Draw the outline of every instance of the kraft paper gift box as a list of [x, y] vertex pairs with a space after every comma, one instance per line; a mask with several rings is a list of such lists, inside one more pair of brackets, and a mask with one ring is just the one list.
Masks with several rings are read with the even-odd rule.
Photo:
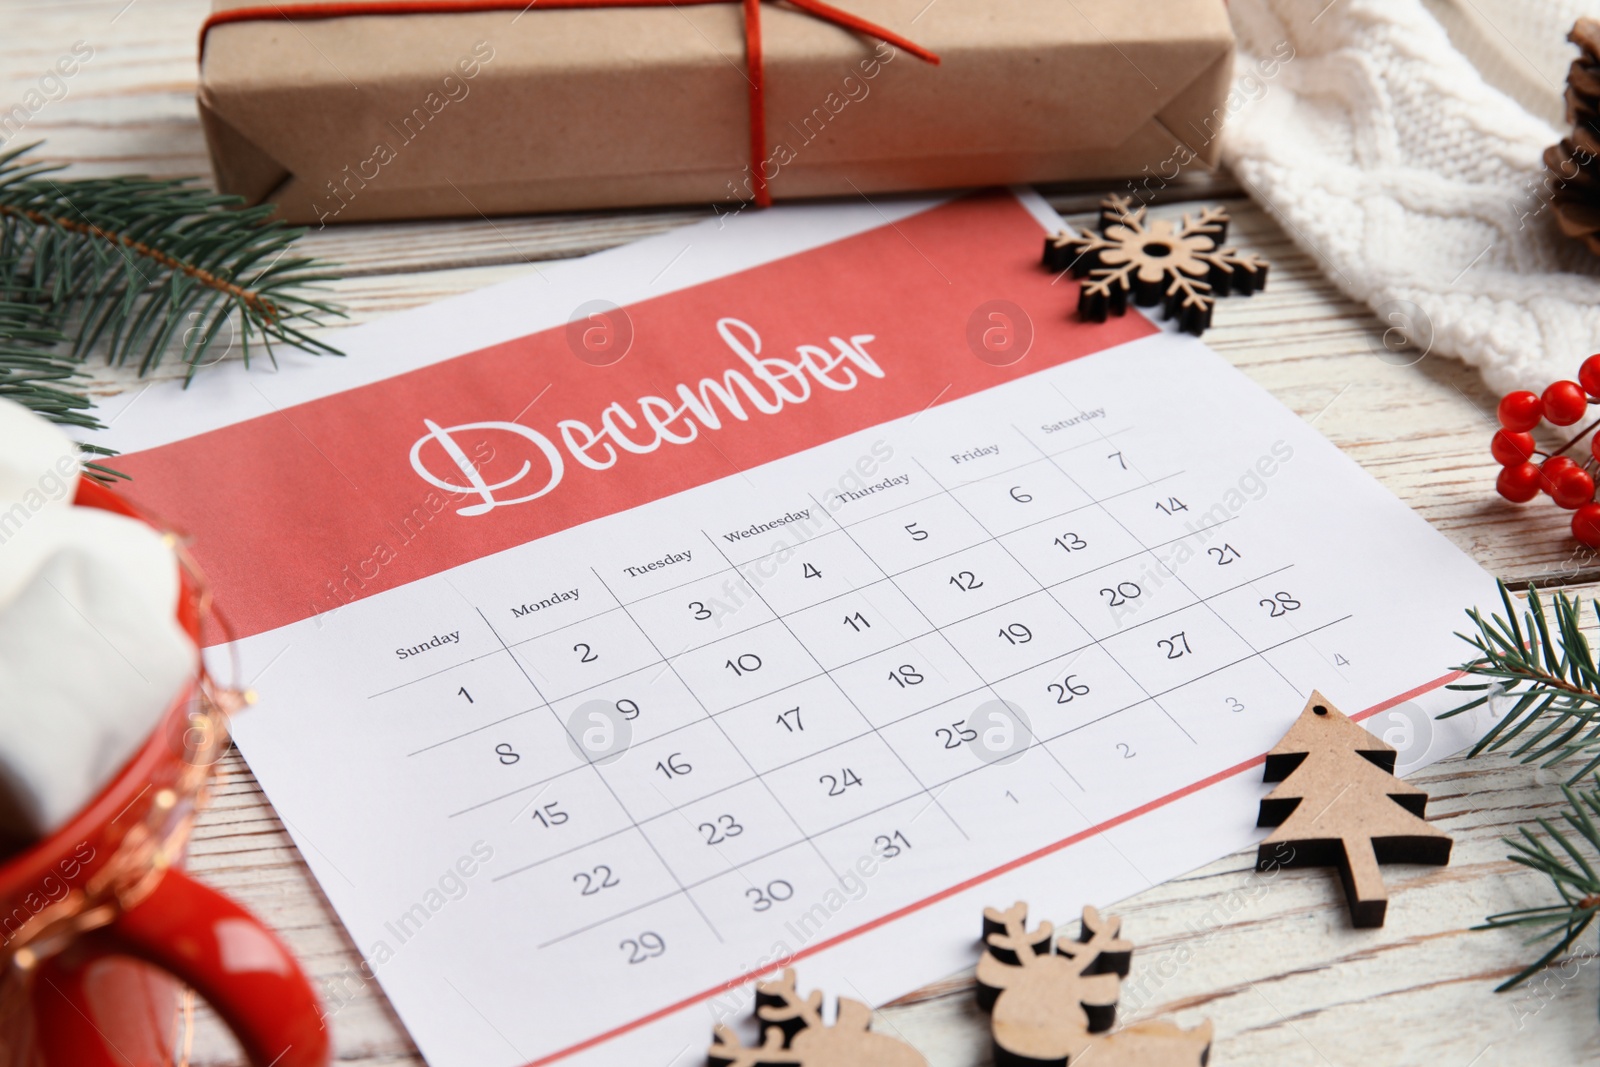
[[[756, 200], [744, 5], [689, 0], [669, 5], [541, 8], [536, 2], [510, 9], [390, 13], [284, 18], [311, 3], [255, 7], [247, 20], [211, 25], [203, 38], [198, 102], [219, 187], [252, 203], [273, 202], [289, 221], [311, 223], [720, 202], [740, 211]], [[1213, 164], [1232, 71], [1233, 40], [1222, 0], [838, 0], [836, 5], [937, 54], [938, 64], [783, 3], [760, 3], [765, 157], [756, 161], [777, 199], [1074, 179], [1171, 176], [1184, 167]], [[250, 0], [215, 0], [213, 19], [235, 17]]]

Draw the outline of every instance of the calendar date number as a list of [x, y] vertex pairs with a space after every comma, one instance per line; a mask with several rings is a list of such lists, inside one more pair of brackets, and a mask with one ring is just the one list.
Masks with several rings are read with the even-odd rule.
[[1288, 592], [1281, 591], [1268, 598], [1259, 599], [1259, 605], [1267, 609], [1270, 618], [1279, 618], [1302, 607], [1302, 602]]
[[625, 954], [627, 963], [631, 965], [643, 963], [663, 955], [666, 950], [666, 944], [661, 935], [647, 930], [634, 938], [625, 939], [619, 943], [619, 949]]
[[1069, 704], [1075, 697], [1087, 695], [1092, 689], [1085, 683], [1074, 681], [1078, 676], [1074, 674], [1069, 674], [1059, 682], [1052, 682], [1047, 685], [1047, 691], [1055, 697], [1055, 704]]
[[1109, 607], [1115, 608], [1124, 606], [1129, 600], [1136, 599], [1142, 596], [1143, 589], [1135, 582], [1119, 582], [1115, 587], [1106, 587], [1099, 590], [1100, 595], [1107, 598]]
[[723, 814], [710, 821], [699, 824], [698, 829], [709, 845], [718, 845], [730, 838], [740, 836], [744, 831], [744, 827], [730, 814]]
[[572, 881], [580, 886], [580, 895], [591, 896], [620, 884], [620, 879], [615, 875], [610, 867], [604, 864], [595, 866], [591, 871], [580, 871], [573, 876]]
[[1156, 644], [1164, 651], [1166, 659], [1178, 659], [1193, 652], [1190, 646], [1185, 632], [1178, 632], [1170, 637], [1159, 639]]
[[763, 887], [750, 887], [745, 890], [745, 894], [752, 904], [752, 910], [762, 912], [770, 909], [775, 902], [781, 903], [792, 898], [794, 894], [793, 886], [787, 880], [777, 879], [768, 883]]
[[564, 824], [569, 821], [570, 815], [561, 809], [558, 800], [534, 809], [532, 813], [532, 819], [547, 828], [558, 826]]
[[966, 726], [966, 721], [962, 720], [951, 724], [947, 727], [940, 727], [936, 729], [935, 734], [942, 742], [942, 747], [946, 749], [960, 748], [963, 743], [970, 743], [977, 739], [977, 731]]
[[898, 687], [903, 688], [920, 684], [925, 681], [925, 676], [916, 669], [914, 665], [905, 664], [891, 670], [888, 675], [889, 680], [895, 683]]
[[902, 853], [912, 848], [911, 842], [901, 831], [896, 830], [888, 834], [881, 834], [874, 837], [873, 853], [881, 859], [886, 860], [899, 857]]
[[1211, 547], [1207, 549], [1208, 554], [1212, 557], [1217, 565], [1228, 565], [1241, 558], [1240, 553], [1229, 543], [1224, 545]]
[[848, 768], [844, 768], [837, 775], [831, 774], [822, 774], [817, 781], [826, 788], [827, 795], [831, 797], [843, 795], [848, 788], [861, 786], [864, 782], [854, 771]]
[[670, 780], [692, 773], [693, 768], [680, 751], [671, 754], [664, 760], [658, 762], [654, 767], [665, 777]]

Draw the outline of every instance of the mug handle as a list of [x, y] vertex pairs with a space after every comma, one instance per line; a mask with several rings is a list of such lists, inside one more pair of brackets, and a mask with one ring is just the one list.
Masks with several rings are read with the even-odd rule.
[[55, 986], [54, 993], [36, 987], [34, 997], [38, 1041], [44, 1067], [126, 1067], [126, 1054], [98, 1024], [88, 977], [95, 960], [112, 955], [131, 956], [162, 969], [196, 990], [230, 1027], [253, 1067], [328, 1067], [331, 1038], [323, 1022], [320, 1001], [299, 966], [279, 939], [233, 900], [192, 880], [181, 871], [169, 869], [148, 897], [123, 913], [111, 926], [42, 964], [39, 976]]

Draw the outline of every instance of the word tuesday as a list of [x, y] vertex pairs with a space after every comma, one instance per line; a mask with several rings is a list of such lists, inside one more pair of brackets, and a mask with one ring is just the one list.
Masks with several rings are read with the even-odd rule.
[[[754, 327], [731, 316], [715, 323], [718, 335], [744, 366], [727, 369], [720, 378], [702, 378], [696, 385], [678, 384], [668, 397], [645, 395], [633, 402], [638, 417], [619, 401], [602, 408], [598, 428], [577, 419], [564, 419], [556, 424], [562, 444], [572, 459], [591, 470], [604, 471], [617, 463], [619, 451], [642, 455], [654, 452], [665, 444], [684, 445], [696, 440], [702, 430], [720, 430], [726, 417], [745, 422], [750, 416], [748, 408], [765, 415], [778, 414], [786, 405], [805, 403], [813, 394], [813, 384], [831, 392], [854, 390], [863, 375], [882, 379], [885, 373], [864, 347], [877, 338], [871, 334], [829, 338], [833, 351], [814, 345], [797, 345], [795, 361], [762, 355], [762, 341]], [[567, 460], [547, 435], [515, 422], [476, 422], [444, 427], [425, 417], [427, 432], [412, 445], [409, 462], [420, 477], [440, 489], [478, 498], [456, 510], [462, 516], [484, 515], [497, 507], [531, 502], [549, 493], [561, 482]], [[453, 435], [470, 430], [500, 430], [529, 440], [545, 459], [549, 472], [540, 486], [532, 463], [525, 461], [513, 476], [491, 483], [486, 480]], [[423, 450], [430, 442], [438, 445], [465, 485], [435, 474], [424, 461]], [[502, 491], [521, 495], [500, 497]]]

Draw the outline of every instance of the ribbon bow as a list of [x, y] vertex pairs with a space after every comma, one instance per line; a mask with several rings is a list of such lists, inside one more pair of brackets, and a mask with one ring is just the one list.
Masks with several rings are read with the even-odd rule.
[[[206, 36], [214, 26], [230, 23], [272, 20], [313, 20], [372, 15], [433, 14], [505, 10], [675, 6], [738, 2], [743, 5], [749, 92], [751, 165], [755, 200], [760, 207], [771, 206], [771, 195], [761, 166], [766, 153], [765, 86], [760, 19], [761, 0], [379, 0], [375, 2], [345, 1], [341, 2], [272, 4], [212, 12], [200, 32], [200, 53], [203, 58]], [[892, 45], [936, 66], [941, 59], [934, 53], [881, 26], [818, 0], [786, 0], [790, 5], [814, 17]]]

